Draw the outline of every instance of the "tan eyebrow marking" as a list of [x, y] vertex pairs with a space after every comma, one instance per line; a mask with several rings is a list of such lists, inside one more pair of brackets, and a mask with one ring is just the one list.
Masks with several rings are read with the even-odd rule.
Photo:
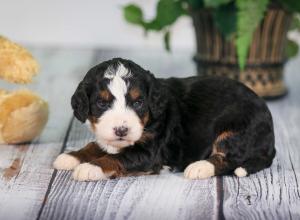
[[132, 99], [135, 100], [139, 98], [141, 94], [139, 89], [137, 88], [132, 88], [131, 90], [130, 88], [129, 94]]
[[110, 101], [111, 96], [110, 92], [107, 90], [101, 90], [99, 94], [101, 98], [108, 101], [109, 99]]

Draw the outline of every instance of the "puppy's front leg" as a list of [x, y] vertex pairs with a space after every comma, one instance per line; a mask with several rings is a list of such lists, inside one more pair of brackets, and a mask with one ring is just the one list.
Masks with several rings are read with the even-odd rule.
[[92, 161], [88, 163], [83, 163], [76, 167], [73, 173], [73, 177], [75, 180], [84, 181], [94, 181], [102, 179], [114, 178], [115, 177], [123, 176], [127, 173], [124, 167], [121, 162], [117, 159], [112, 157], [112, 155], [107, 155], [102, 157], [101, 157]]
[[83, 163], [76, 167], [73, 173], [73, 179], [81, 181], [93, 181], [102, 179], [106, 179], [132, 175], [142, 175], [154, 173], [158, 173], [161, 167], [160, 165], [154, 163], [154, 156], [156, 155], [147, 154], [144, 152], [133, 150], [127, 149], [122, 152], [117, 154], [108, 154], [104, 156], [89, 162], [90, 163]]
[[106, 153], [100, 149], [97, 143], [96, 142], [92, 142], [88, 144], [83, 148], [78, 151], [74, 151], [67, 153], [60, 154], [56, 159], [53, 164], [53, 165], [55, 169], [64, 170], [71, 170], [78, 166], [81, 163], [88, 162], [96, 159], [102, 156], [106, 155]]

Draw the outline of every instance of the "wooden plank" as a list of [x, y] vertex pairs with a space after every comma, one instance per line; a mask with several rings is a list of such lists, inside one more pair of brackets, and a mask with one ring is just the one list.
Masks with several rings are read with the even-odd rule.
[[[207, 180], [200, 180], [190, 181], [183, 178], [182, 173], [123, 178], [111, 180], [106, 180], [95, 182], [77, 182], [71, 179], [71, 172], [65, 171], [59, 171], [52, 185], [50, 193], [40, 219], [197, 219], [201, 218], [206, 219], [216, 219], [218, 215], [217, 193], [216, 186], [217, 182], [215, 178]], [[85, 126], [76, 121], [71, 131], [70, 140], [67, 144], [67, 151], [78, 149], [93, 139], [92, 135]]]
[[61, 144], [31, 144], [33, 145], [21, 146], [1, 146], [0, 155], [1, 153], [0, 198], [1, 196], [0, 205], [0, 219], [34, 219], [37, 215], [37, 213], [42, 202], [51, 176], [53, 171], [51, 167], [52, 162], [56, 154], [58, 154]]
[[299, 149], [300, 137], [300, 101], [299, 97], [300, 91], [299, 85], [300, 81], [297, 65], [300, 61], [298, 57], [298, 61], [289, 65], [287, 71], [287, 80], [290, 90], [289, 96], [282, 100], [268, 103], [272, 113], [274, 121], [276, 143], [277, 155], [270, 169], [266, 169], [256, 174], [252, 175], [248, 178], [224, 177], [224, 216], [228, 219], [300, 219], [300, 159], [300, 153]]
[[[50, 110], [50, 114], [49, 121], [42, 135], [33, 144], [27, 145], [0, 145], [0, 152], [1, 157], [0, 164], [0, 219], [35, 219], [37, 216], [47, 190], [49, 182], [53, 174], [52, 163], [54, 159], [59, 153], [62, 147], [62, 141], [66, 133], [66, 129], [72, 116], [70, 104], [70, 97], [74, 90], [79, 79], [74, 76], [74, 72], [86, 72], [93, 56], [93, 51], [45, 49], [32, 49], [33, 53], [40, 63], [41, 67], [41, 73], [36, 82], [28, 87], [39, 94], [49, 102]], [[11, 89], [13, 85], [1, 83], [1, 88]]]

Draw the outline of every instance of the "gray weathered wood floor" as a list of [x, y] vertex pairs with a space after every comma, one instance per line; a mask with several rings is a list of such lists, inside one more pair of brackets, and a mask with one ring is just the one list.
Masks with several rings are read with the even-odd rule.
[[[30, 48], [41, 65], [41, 74], [37, 77], [36, 82], [29, 86], [32, 90], [36, 91], [49, 101], [51, 114], [50, 119], [44, 132], [34, 143], [20, 146], [8, 145], [0, 145], [0, 219], [127, 219], [224, 219], [300, 219], [300, 72], [300, 56], [286, 65], [286, 80], [290, 90], [289, 95], [284, 99], [268, 103], [273, 115], [276, 135], [277, 156], [271, 168], [245, 178], [227, 177], [216, 177], [206, 180], [187, 180], [182, 177], [182, 173], [135, 177], [129, 177], [112, 180], [95, 182], [76, 182], [72, 180], [69, 172], [53, 170], [51, 165], [55, 157], [61, 152], [78, 149], [93, 138], [84, 125], [73, 119], [69, 102], [71, 96], [79, 81], [91, 66], [106, 59], [118, 56], [130, 58], [161, 77], [174, 76], [190, 76], [195, 70], [191, 59], [191, 55], [184, 51], [168, 55], [164, 55], [158, 51], [132, 51], [45, 49]], [[2, 82], [0, 87], [11, 88], [11, 86]]]

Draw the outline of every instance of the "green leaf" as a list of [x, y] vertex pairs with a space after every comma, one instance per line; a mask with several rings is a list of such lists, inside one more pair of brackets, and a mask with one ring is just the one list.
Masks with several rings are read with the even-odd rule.
[[184, 14], [185, 14], [185, 10], [183, 9], [182, 4], [180, 1], [172, 0], [159, 0], [158, 2], [156, 11], [157, 11], [156, 17], [153, 22], [160, 25], [161, 30], [162, 28], [172, 24], [177, 20], [177, 18]]
[[166, 31], [164, 35], [164, 41], [165, 49], [168, 51], [170, 51], [170, 31]]
[[145, 22], [144, 24], [145, 30], [151, 30], [158, 31], [162, 30], [163, 27], [158, 20], [155, 19], [149, 22]]
[[142, 10], [136, 5], [132, 4], [126, 5], [123, 9], [125, 19], [130, 23], [142, 26], [145, 30], [147, 35], [147, 31], [152, 30], [156, 31], [167, 30], [164, 34], [164, 39], [166, 50], [170, 51], [170, 33], [167, 27], [171, 25], [181, 16], [187, 14], [186, 10], [183, 4], [183, 0], [159, 0], [156, 7], [156, 14], [155, 18], [149, 21], [144, 21]]
[[231, 4], [221, 6], [221, 7], [215, 9], [213, 14], [214, 16], [215, 23], [218, 29], [226, 38], [227, 39], [229, 39], [236, 31], [237, 15], [237, 11], [234, 3], [229, 3]]
[[131, 23], [141, 25], [146, 31], [151, 30], [160, 31], [166, 27], [174, 23], [177, 19], [177, 18], [186, 13], [185, 9], [182, 6], [182, 2], [178, 0], [159, 0], [156, 7], [156, 14], [155, 18], [150, 21], [144, 21], [142, 11], [137, 5], [131, 4], [124, 7], [124, 16], [127, 21]]
[[204, 0], [204, 3], [205, 7], [211, 7], [215, 8], [228, 3], [232, 1], [233, 0]]
[[246, 62], [248, 54], [249, 47], [251, 42], [252, 42], [252, 38], [253, 34], [263, 17], [269, 1], [267, 0], [236, 0], [236, 7], [238, 8], [237, 21], [237, 36], [236, 43], [238, 59], [239, 65], [241, 69], [244, 69]]
[[143, 13], [140, 7], [136, 5], [132, 4], [128, 4], [130, 5], [126, 5], [123, 9], [124, 18], [130, 23], [135, 24], [139, 24], [139, 25], [143, 24]]
[[280, 3], [288, 10], [294, 12], [300, 12], [300, 1], [298, 0], [279, 0]]
[[290, 26], [290, 30], [295, 30], [293, 29], [300, 30], [300, 16], [298, 15], [294, 15], [292, 19], [291, 25]]
[[296, 56], [298, 53], [299, 48], [298, 44], [293, 41], [290, 40], [289, 39], [285, 48], [285, 53], [288, 58], [290, 58]]

